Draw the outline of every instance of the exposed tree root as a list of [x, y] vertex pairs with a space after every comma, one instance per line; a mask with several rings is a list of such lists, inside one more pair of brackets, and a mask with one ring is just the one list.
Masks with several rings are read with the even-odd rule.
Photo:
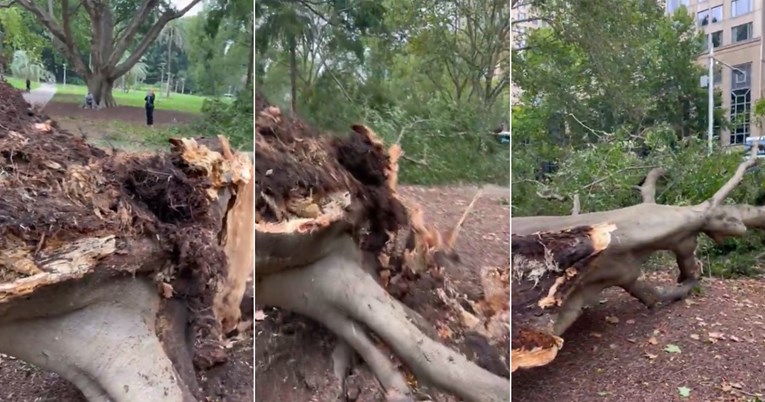
[[[87, 286], [83, 285], [75, 292], [62, 291], [57, 297], [57, 301], [77, 308], [62, 314], [5, 322], [0, 327], [0, 351], [57, 373], [76, 385], [90, 402], [123, 402], [146, 401], [190, 402], [196, 400], [188, 386], [176, 370], [156, 335], [155, 318], [159, 309], [160, 299], [155, 286], [146, 278], [123, 277], [102, 283], [92, 282]], [[33, 297], [24, 305], [32, 308], [50, 303], [45, 297]], [[87, 295], [88, 305], [77, 307], [79, 301], [78, 294]]]
[[509, 397], [509, 382], [477, 366], [458, 353], [424, 335], [408, 318], [406, 311], [400, 303], [394, 299], [360, 266], [361, 253], [350, 238], [341, 238], [342, 245], [335, 252], [308, 266], [283, 271], [277, 274], [256, 278], [256, 295], [258, 303], [281, 307], [306, 315], [324, 324], [355, 349], [368, 364], [391, 397], [410, 394], [409, 387], [388, 358], [378, 350], [366, 334], [367, 329], [383, 340], [408, 367], [422, 380], [471, 402], [507, 401]]

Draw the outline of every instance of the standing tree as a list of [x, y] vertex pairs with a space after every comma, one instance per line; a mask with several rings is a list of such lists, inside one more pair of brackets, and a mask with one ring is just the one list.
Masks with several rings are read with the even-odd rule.
[[185, 32], [180, 24], [171, 21], [162, 31], [159, 38], [160, 42], [167, 45], [167, 62], [166, 66], [167, 70], [166, 97], [170, 97], [172, 65], [172, 52], [173, 46], [180, 49], [185, 45]]
[[[11, 0], [0, 4], [4, 7], [18, 5], [31, 12], [59, 44], [61, 51], [79, 75], [85, 78], [89, 90], [93, 95], [97, 104], [108, 107], [116, 105], [112, 92], [115, 81], [129, 71], [140, 59], [168, 23], [181, 17], [202, 0], [191, 0], [185, 7], [178, 9], [174, 7], [166, 0], [127, 0], [115, 2], [84, 0], [62, 0], [55, 5], [50, 1], [47, 9], [34, 0]], [[90, 65], [83, 56], [84, 52], [78, 48], [72, 22], [83, 13], [90, 24]], [[124, 54], [129, 51], [130, 55], [122, 61]]]
[[208, 36], [215, 37], [218, 33], [223, 23], [228, 22], [236, 24], [249, 33], [248, 38], [250, 38], [249, 45], [249, 53], [245, 83], [245, 87], [249, 87], [252, 83], [255, 43], [253, 39], [254, 19], [254, 11], [253, 2], [245, 0], [218, 0], [211, 3], [207, 16], [205, 30]]
[[[148, 74], [148, 67], [146, 63], [142, 61], [139, 61], [126, 73], [121, 77], [122, 81], [122, 85], [125, 92], [129, 92], [131, 85], [137, 85], [138, 82], [143, 82], [146, 78]], [[123, 60], [129, 57], [129, 53], [127, 53], [123, 56]]]
[[295, 114], [297, 107], [297, 49], [300, 38], [312, 32], [309, 28], [312, 22], [307, 10], [303, 9], [298, 3], [294, 3], [271, 0], [266, 0], [258, 3], [261, 11], [260, 15], [262, 20], [256, 32], [256, 45], [260, 53], [264, 53], [275, 42], [289, 52], [289, 64], [291, 111]]

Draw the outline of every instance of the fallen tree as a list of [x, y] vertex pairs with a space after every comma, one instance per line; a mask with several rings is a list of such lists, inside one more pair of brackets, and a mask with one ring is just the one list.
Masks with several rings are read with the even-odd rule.
[[[642, 203], [627, 208], [568, 216], [512, 217], [512, 228], [514, 249], [512, 297], [513, 325], [526, 331], [513, 332], [513, 356], [521, 357], [513, 369], [543, 365], [550, 362], [562, 345], [561, 336], [581, 314], [582, 308], [597, 301], [599, 295], [605, 288], [619, 286], [650, 308], [680, 300], [688, 295], [699, 282], [702, 267], [695, 255], [699, 235], [704, 234], [721, 244], [728, 236], [743, 236], [748, 229], [765, 229], [765, 207], [723, 203], [730, 193], [742, 180], [746, 171], [756, 163], [756, 145], [750, 157], [739, 165], [734, 175], [710, 198], [701, 204], [690, 206], [659, 205], [654, 201], [657, 181], [667, 174], [662, 168], [652, 169], [641, 184]], [[641, 278], [641, 265], [654, 253], [662, 250], [674, 253], [679, 268], [678, 285], [666, 288], [655, 287]]]
[[[226, 138], [172, 139], [170, 152], [137, 154], [114, 151], [110, 154], [57, 127], [56, 123], [29, 110], [18, 91], [0, 82], [0, 164], [0, 351], [54, 372], [74, 383], [89, 401], [193, 401], [205, 399], [197, 384], [195, 373], [226, 361], [225, 333], [238, 323], [244, 286], [252, 271], [252, 246], [237, 240], [241, 233], [253, 233], [252, 199], [243, 195], [252, 185], [253, 166], [248, 157], [231, 151]], [[251, 218], [240, 222], [232, 220], [241, 215]]]
[[[387, 150], [373, 132], [364, 126], [355, 126], [349, 137], [337, 137], [321, 134], [298, 119], [284, 115], [256, 93], [256, 202], [256, 303], [304, 314], [324, 325], [339, 338], [338, 347], [350, 347], [358, 353], [380, 382], [389, 400], [412, 400], [415, 391], [404, 375], [409, 369], [420, 381], [451, 393], [467, 401], [509, 401], [507, 357], [494, 350], [494, 361], [504, 361], [505, 369], [487, 370], [488, 364], [476, 364], [444, 344], [457, 341], [469, 333], [478, 335], [492, 351], [508, 342], [508, 269], [484, 269], [484, 300], [475, 301], [461, 300], [445, 274], [445, 266], [460, 263], [454, 249], [459, 224], [446, 237], [425, 225], [422, 210], [397, 195], [397, 162], [402, 152], [396, 145]], [[427, 294], [428, 306], [404, 302], [415, 292]], [[420, 312], [426, 307], [440, 309], [436, 323], [426, 320]], [[383, 350], [390, 350], [405, 366], [401, 370]], [[421, 283], [429, 284], [424, 292]]]

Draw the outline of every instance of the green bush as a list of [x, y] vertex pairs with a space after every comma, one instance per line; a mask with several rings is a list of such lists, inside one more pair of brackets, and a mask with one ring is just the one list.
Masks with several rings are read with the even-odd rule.
[[194, 129], [206, 136], [226, 135], [234, 147], [248, 151], [253, 151], [253, 98], [252, 87], [242, 91], [233, 102], [223, 99], [205, 99], [202, 108], [202, 117], [194, 124]]
[[492, 133], [498, 119], [492, 119], [487, 111], [451, 107], [447, 105], [434, 105], [427, 109], [435, 112], [413, 114], [398, 108], [392, 108], [382, 112], [370, 110], [366, 111], [365, 123], [384, 139], [386, 144], [393, 144], [398, 141], [406, 155], [400, 162], [400, 181], [407, 184], [426, 185], [439, 185], [451, 183], [491, 183], [505, 186], [509, 183], [510, 144], [501, 144]]

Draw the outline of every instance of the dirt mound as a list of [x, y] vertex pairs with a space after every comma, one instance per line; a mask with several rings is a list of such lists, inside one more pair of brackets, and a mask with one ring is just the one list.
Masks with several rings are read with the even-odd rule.
[[30, 106], [24, 99], [20, 92], [7, 83], [4, 78], [0, 82], [0, 122], [2, 131], [8, 131], [12, 130], [17, 131], [23, 130], [29, 122], [34, 120], [34, 113], [31, 112]]
[[[201, 368], [226, 360], [222, 345], [220, 323], [213, 316], [211, 307], [218, 282], [226, 276], [227, 256], [217, 240], [228, 201], [221, 199], [227, 187], [249, 175], [248, 161], [232, 155], [225, 140], [172, 140], [171, 152], [162, 154], [130, 154], [119, 152], [109, 155], [67, 132], [60, 130], [55, 122], [26, 111], [27, 106], [20, 93], [3, 82], [0, 86], [0, 110], [5, 111], [0, 118], [0, 172], [0, 304], [9, 303], [49, 285], [92, 275], [110, 276], [125, 273], [153, 275], [165, 296], [185, 298], [194, 312], [195, 362]], [[67, 263], [56, 260], [68, 254], [79, 256], [75, 262]]]

